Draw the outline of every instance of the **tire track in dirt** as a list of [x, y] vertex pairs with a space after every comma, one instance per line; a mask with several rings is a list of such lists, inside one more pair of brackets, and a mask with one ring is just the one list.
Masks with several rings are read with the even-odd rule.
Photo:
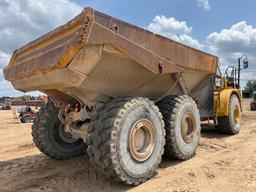
[[[112, 191], [115, 187], [120, 185], [122, 189], [122, 185], [113, 181], [106, 180], [101, 173], [98, 172], [88, 161], [88, 157], [84, 155], [75, 159], [63, 161], [53, 160], [46, 157], [40, 154], [41, 155], [30, 156], [14, 160], [3, 162], [0, 165], [0, 178], [5, 178], [4, 180], [0, 179], [0, 186], [6, 186], [10, 190], [16, 191], [18, 189], [21, 191], [26, 191], [31, 189], [36, 190], [41, 190], [66, 191], [98, 191], [107, 190]], [[123, 185], [124, 189], [128, 186]], [[5, 189], [0, 190], [5, 192]]]

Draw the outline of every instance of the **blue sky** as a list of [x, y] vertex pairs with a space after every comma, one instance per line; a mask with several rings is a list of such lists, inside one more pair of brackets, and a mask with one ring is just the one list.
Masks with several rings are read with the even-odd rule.
[[[26, 43], [68, 21], [81, 11], [83, 7], [92, 7], [98, 10], [149, 30], [175, 40], [206, 51], [219, 56], [224, 68], [227, 64], [234, 63], [238, 57], [243, 53], [248, 53], [250, 64], [250, 69], [244, 72], [242, 76], [243, 80], [243, 84], [248, 80], [256, 77], [256, 12], [255, 14], [256, 1], [250, 0], [174, 0], [162, 0], [157, 2], [149, 0], [56, 0], [0, 0], [0, 96], [7, 95], [19, 95], [24, 93], [15, 91], [10, 84], [4, 80], [2, 73], [2, 69], [8, 61], [13, 51]], [[32, 94], [39, 94], [37, 92]]]
[[103, 0], [90, 0], [86, 1], [82, 0], [73, 1], [85, 7], [90, 6], [106, 13], [122, 19], [142, 27], [146, 26], [151, 22], [155, 15], [163, 15], [167, 17], [173, 17], [180, 21], [186, 21], [188, 25], [193, 26], [193, 36], [200, 41], [205, 41], [205, 39], [210, 33], [221, 30], [224, 28], [230, 28], [234, 24], [244, 20], [249, 24], [256, 26], [256, 15], [255, 11], [256, 5], [256, 0], [209, 0], [210, 9], [206, 9], [198, 6], [197, 0], [161, 0], [156, 3], [156, 1], [144, 0], [109, 0], [111, 1]]

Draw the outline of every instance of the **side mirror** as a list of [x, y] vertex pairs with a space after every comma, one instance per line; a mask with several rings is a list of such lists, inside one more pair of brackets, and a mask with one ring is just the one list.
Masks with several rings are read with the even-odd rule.
[[221, 76], [216, 75], [215, 78], [215, 86], [219, 89], [221, 89], [222, 85], [222, 80]]
[[249, 64], [248, 60], [246, 58], [243, 62], [243, 68], [246, 69], [248, 68]]

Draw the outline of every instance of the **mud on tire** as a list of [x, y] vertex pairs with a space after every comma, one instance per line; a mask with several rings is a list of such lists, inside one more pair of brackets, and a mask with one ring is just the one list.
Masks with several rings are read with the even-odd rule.
[[240, 131], [241, 112], [241, 108], [240, 103], [238, 97], [234, 94], [230, 97], [229, 106], [229, 116], [225, 117], [218, 117], [218, 123], [217, 128], [220, 133], [223, 133], [231, 135], [235, 135], [239, 133]]
[[[200, 117], [198, 108], [194, 100], [190, 97], [186, 95], [181, 95], [179, 96], [169, 96], [163, 99], [159, 102], [157, 104], [160, 110], [163, 115], [165, 124], [166, 135], [165, 156], [175, 159], [184, 160], [191, 158], [195, 155], [198, 145], [200, 137], [201, 126], [200, 121]], [[183, 133], [181, 129], [182, 122], [186, 122], [188, 121], [186, 129], [188, 129]], [[190, 124], [193, 119], [193, 125]], [[188, 119], [186, 114], [189, 114]], [[191, 126], [194, 126], [192, 131]], [[183, 121], [183, 117], [186, 119]]]
[[[162, 119], [162, 116], [157, 106], [152, 102], [145, 98], [139, 97], [137, 98], [121, 98], [115, 99], [108, 103], [99, 111], [96, 119], [92, 123], [91, 129], [89, 130], [88, 147], [88, 154], [90, 158], [99, 170], [103, 172], [106, 176], [116, 180], [124, 182], [130, 185], [137, 185], [152, 177], [156, 169], [161, 161], [161, 157], [164, 151], [165, 137], [164, 123]], [[130, 145], [130, 138], [132, 138], [131, 133], [133, 133], [133, 128], [137, 122], [142, 121], [149, 122], [153, 125], [155, 133], [155, 145], [149, 156], [142, 161], [138, 161], [133, 154]]]
[[32, 133], [33, 141], [38, 149], [43, 153], [52, 158], [57, 159], [66, 159], [75, 157], [86, 151], [86, 145], [81, 138], [74, 142], [70, 143], [64, 142], [59, 135], [58, 129], [61, 124], [58, 118], [58, 110], [50, 100], [46, 105], [42, 107], [38, 113], [37, 113], [32, 126]]

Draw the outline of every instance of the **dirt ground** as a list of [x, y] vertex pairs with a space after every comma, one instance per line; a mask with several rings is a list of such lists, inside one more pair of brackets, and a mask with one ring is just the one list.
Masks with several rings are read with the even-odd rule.
[[11, 111], [0, 111], [0, 192], [19, 191], [50, 191], [54, 192], [61, 191], [109, 191], [113, 192], [118, 191], [173, 192], [216, 192], [223, 191], [227, 192], [246, 191], [256, 192], [256, 112], [249, 111], [249, 100], [245, 100], [244, 105], [243, 120], [240, 134], [236, 136], [226, 136], [218, 134], [208, 126], [206, 130], [203, 130], [199, 148], [196, 156], [190, 160], [183, 162], [166, 159], [163, 160], [157, 173], [154, 178], [139, 186], [133, 187], [112, 181], [107, 180], [89, 163], [86, 155], [71, 160], [59, 161], [50, 159], [38, 151], [32, 142], [31, 133], [31, 123], [27, 124], [23, 124], [13, 119]]

